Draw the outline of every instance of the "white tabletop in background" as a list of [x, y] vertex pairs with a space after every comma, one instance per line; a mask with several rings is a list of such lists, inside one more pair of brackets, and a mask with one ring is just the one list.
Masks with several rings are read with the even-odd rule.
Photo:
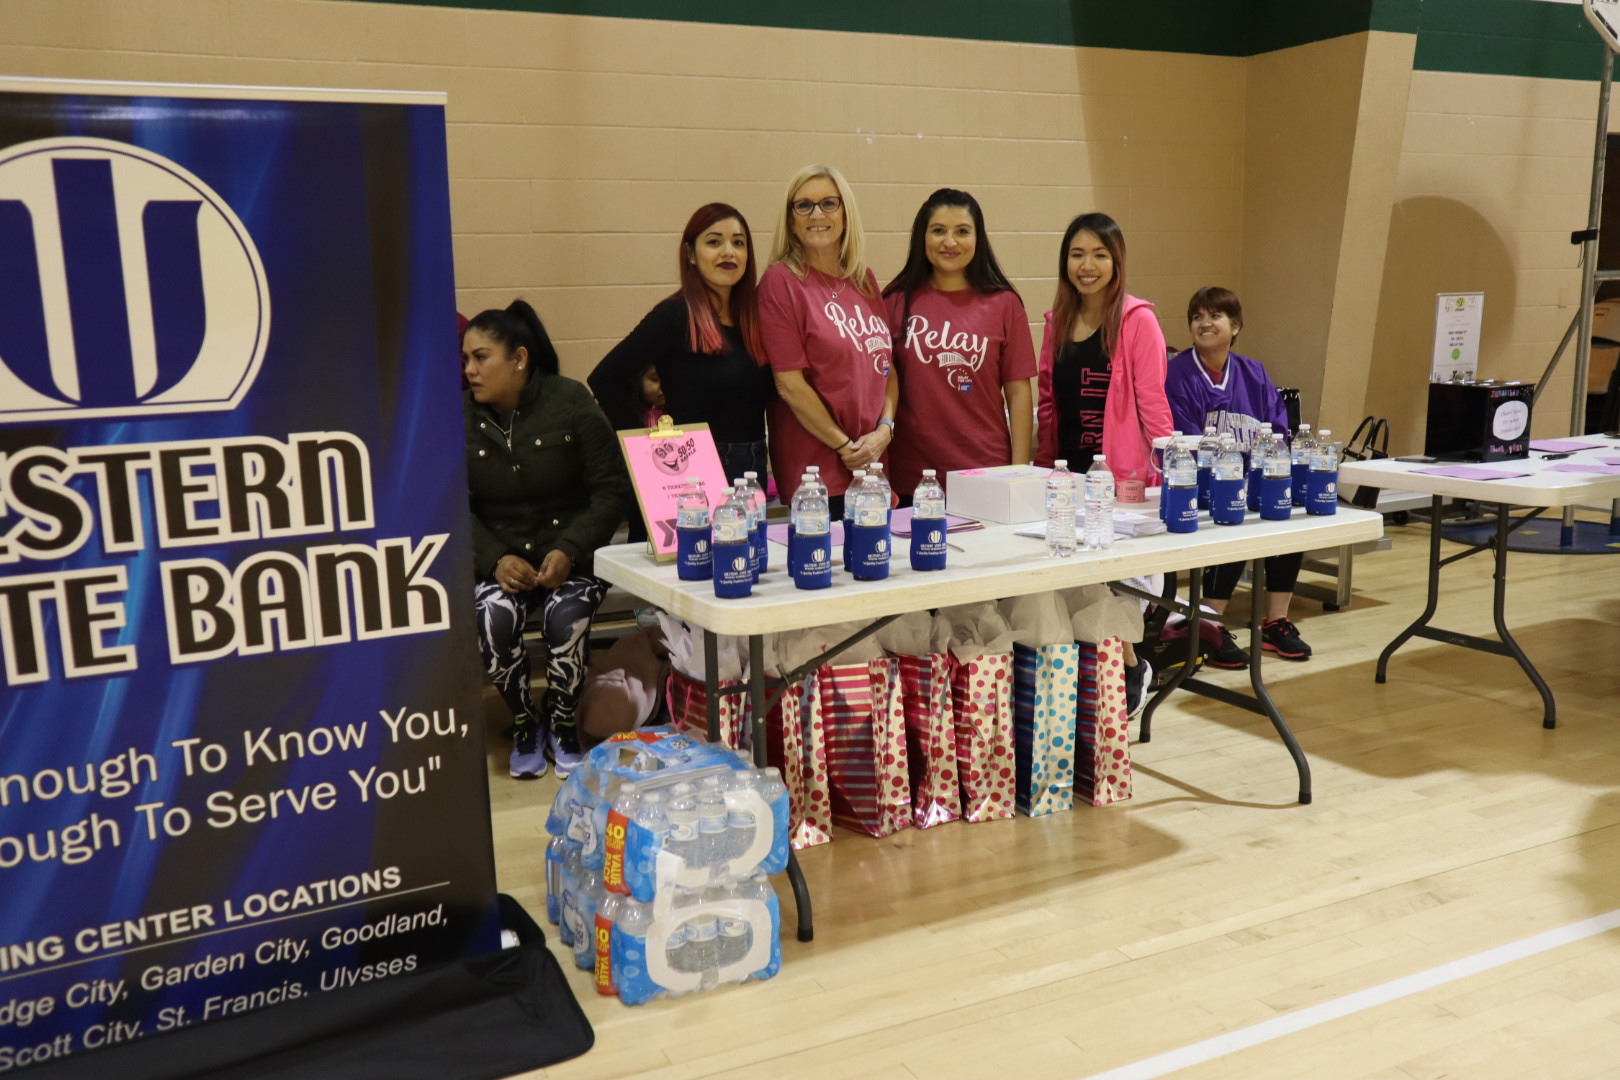
[[950, 540], [964, 550], [948, 550], [948, 569], [940, 572], [914, 572], [909, 567], [909, 542], [895, 538], [890, 578], [877, 582], [859, 582], [835, 567], [830, 588], [798, 591], [786, 571], [786, 548], [771, 544], [771, 568], [746, 599], [718, 599], [709, 581], [679, 581], [674, 563], [656, 564], [643, 543], [600, 548], [595, 557], [595, 575], [697, 626], [730, 635], [762, 634], [1020, 595], [1373, 540], [1383, 535], [1382, 515], [1341, 506], [1335, 515], [1312, 516], [1297, 507], [1289, 521], [1266, 522], [1251, 512], [1242, 526], [1212, 526], [1204, 513], [1198, 532], [1117, 539], [1112, 549], [1078, 552], [1067, 558], [1047, 557], [1044, 539], [1015, 536], [1015, 526], [991, 525], [981, 530], [950, 534]]
[[[1560, 507], [1620, 498], [1620, 476], [1546, 471], [1548, 467], [1566, 463], [1597, 463], [1602, 456], [1620, 457], [1620, 440], [1597, 435], [1569, 436], [1571, 441], [1603, 444], [1601, 449], [1576, 451], [1567, 457], [1550, 460], [1541, 452], [1532, 451], [1529, 458], [1480, 463], [1447, 462], [1417, 463], [1389, 459], [1370, 462], [1344, 462], [1340, 468], [1340, 486], [1372, 486], [1466, 499], [1527, 506]], [[1514, 479], [1475, 480], [1427, 475], [1414, 470], [1452, 465], [1504, 471], [1529, 471], [1531, 475]]]

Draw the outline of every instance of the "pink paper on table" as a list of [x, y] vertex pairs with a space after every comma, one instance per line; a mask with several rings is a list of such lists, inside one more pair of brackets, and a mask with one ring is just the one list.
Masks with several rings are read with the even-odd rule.
[[[907, 537], [911, 535], [913, 508], [906, 507], [894, 510], [891, 520], [891, 533], [896, 536]], [[977, 520], [956, 515], [946, 514], [947, 532], [969, 531], [984, 527]]]
[[1558, 453], [1571, 452], [1586, 449], [1592, 449], [1603, 448], [1604, 444], [1570, 439], [1561, 440], [1533, 440], [1530, 444], [1530, 449], [1543, 452]]
[[1515, 478], [1530, 476], [1531, 472], [1519, 471], [1507, 471], [1468, 466], [1444, 466], [1413, 469], [1413, 473], [1453, 478], [1477, 480], [1489, 480]]
[[[767, 537], [770, 542], [786, 547], [788, 542], [788, 524], [773, 524], [767, 526]], [[830, 538], [832, 546], [839, 547], [843, 545], [843, 525], [841, 521], [834, 521], [831, 526]]]
[[656, 437], [646, 434], [622, 435], [621, 446], [652, 542], [659, 557], [673, 558], [676, 547], [676, 502], [692, 476], [703, 480], [710, 498], [728, 483], [711, 432], [704, 426], [687, 425], [683, 435]]
[[1620, 465], [1620, 457], [1615, 457], [1612, 456], [1608, 457], [1602, 457], [1598, 459], [1601, 462], [1607, 464]]
[[1549, 472], [1556, 472], [1607, 475], [1620, 475], [1620, 465], [1606, 464], [1561, 463], [1549, 466], [1542, 471]]

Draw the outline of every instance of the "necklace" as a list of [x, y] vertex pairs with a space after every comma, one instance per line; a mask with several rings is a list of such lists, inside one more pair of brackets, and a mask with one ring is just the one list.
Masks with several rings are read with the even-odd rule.
[[508, 453], [512, 453], [512, 434], [517, 416], [516, 410], [514, 410], [506, 427], [502, 428], [497, 418], [495, 421], [497, 429], [503, 436]]

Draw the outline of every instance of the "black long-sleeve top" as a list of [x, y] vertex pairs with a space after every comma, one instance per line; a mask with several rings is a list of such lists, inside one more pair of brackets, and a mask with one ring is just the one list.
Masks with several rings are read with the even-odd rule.
[[758, 442], [766, 438], [765, 405], [775, 395], [772, 371], [749, 353], [737, 326], [720, 326], [729, 350], [716, 356], [692, 351], [689, 340], [687, 309], [683, 298], [678, 294], [657, 304], [620, 343], [601, 360], [587, 381], [615, 429], [644, 427], [645, 404], [641, 401], [640, 376], [650, 364], [658, 371], [665, 398], [664, 412], [677, 423], [707, 423], [716, 443]]

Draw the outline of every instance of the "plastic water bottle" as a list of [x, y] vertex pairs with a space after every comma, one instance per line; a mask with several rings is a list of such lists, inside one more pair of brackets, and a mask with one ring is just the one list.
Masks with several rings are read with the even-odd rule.
[[1246, 506], [1244, 462], [1232, 435], [1226, 434], [1220, 437], [1220, 448], [1212, 471], [1210, 512], [1212, 522], [1219, 525], [1235, 525], [1243, 523]]
[[854, 494], [852, 535], [846, 539], [846, 547], [850, 552], [852, 574], [858, 580], [881, 580], [888, 577], [890, 565], [889, 497], [881, 477], [869, 473]]
[[694, 476], [677, 498], [677, 572], [680, 580], [706, 580], [712, 578], [712, 534], [710, 506], [702, 481]]
[[[738, 981], [747, 974], [741, 972], [729, 973], [725, 970], [743, 961], [751, 946], [751, 927], [748, 920], [742, 917], [740, 911], [727, 910], [720, 915], [718, 923], [718, 941], [717, 958], [720, 978], [725, 981]], [[744, 889], [743, 883], [732, 883], [721, 891], [725, 900], [741, 899]]]
[[882, 462], [878, 461], [871, 464], [868, 468], [868, 479], [874, 481], [882, 494], [886, 511], [890, 524], [892, 524], [893, 502], [893, 493], [892, 486], [886, 476]]
[[[758, 825], [755, 814], [748, 805], [730, 806], [726, 808], [726, 843], [720, 859], [727, 861], [740, 857], [753, 845]], [[723, 794], [728, 793], [746, 794], [756, 789], [755, 775], [748, 771], [737, 771], [729, 774], [722, 778], [720, 786]]]
[[753, 498], [745, 477], [739, 477], [734, 480], [732, 490], [744, 508], [749, 549], [749, 567], [752, 583], [758, 582], [760, 572], [758, 547], [756, 540], [760, 530], [761, 513]]
[[[672, 970], [682, 973], [693, 971], [691, 951], [688, 947], [687, 925], [679, 922], [669, 933], [665, 943], [666, 961]], [[654, 905], [648, 904], [649, 910]]]
[[1220, 450], [1220, 442], [1215, 425], [1206, 425], [1197, 449], [1196, 457], [1198, 484], [1198, 508], [1207, 511], [1210, 507], [1210, 482], [1212, 478], [1214, 461]]
[[667, 807], [669, 827], [664, 849], [671, 854], [680, 857], [687, 866], [695, 867], [700, 864], [699, 815], [695, 789], [692, 784], [682, 781], [671, 789]]
[[561, 919], [560, 904], [562, 888], [561, 881], [562, 867], [566, 857], [567, 840], [562, 836], [555, 836], [548, 842], [545, 859], [546, 887], [546, 909], [548, 921], [554, 925], [559, 924]]
[[1332, 440], [1330, 430], [1323, 429], [1316, 440], [1311, 456], [1306, 507], [1307, 513], [1315, 515], [1331, 515], [1336, 513], [1338, 498], [1337, 483], [1340, 445]]
[[865, 469], [857, 469], [852, 471], [851, 481], [844, 494], [843, 517], [844, 532], [843, 555], [843, 569], [848, 572], [852, 568], [851, 553], [851, 542], [854, 519], [854, 500], [856, 494], [864, 484], [867, 474]]
[[[711, 990], [718, 982], [718, 917], [712, 909], [698, 912], [685, 921], [685, 948], [688, 971], [700, 974], [699, 990]], [[698, 906], [712, 901], [717, 891], [712, 886], [690, 891], [690, 906]]]
[[1262, 463], [1260, 514], [1263, 520], [1288, 520], [1292, 510], [1291, 481], [1292, 476], [1291, 451], [1283, 442], [1281, 434], [1273, 435]]
[[670, 823], [663, 804], [663, 795], [659, 792], [653, 791], [641, 797], [631, 816], [631, 821], [648, 834], [650, 847], [654, 850], [667, 849], [670, 830]]
[[913, 570], [922, 571], [945, 570], [947, 557], [947, 523], [945, 511], [945, 492], [934, 469], [925, 469], [914, 493], [910, 549], [910, 562]]
[[1075, 477], [1069, 469], [1067, 459], [1057, 459], [1045, 482], [1046, 544], [1048, 557], [1069, 557], [1077, 547], [1075, 529], [1077, 497]]
[[830, 587], [832, 580], [830, 517], [826, 492], [818, 477], [808, 475], [796, 491], [790, 505], [789, 571], [798, 589], [818, 589]]
[[1305, 489], [1310, 467], [1310, 456], [1315, 444], [1310, 424], [1301, 424], [1290, 447], [1292, 503], [1296, 506], [1305, 506]]
[[1249, 459], [1249, 482], [1247, 492], [1247, 509], [1251, 511], [1259, 511], [1259, 501], [1260, 481], [1263, 475], [1263, 463], [1273, 434], [1270, 423], [1262, 423], [1259, 432], [1250, 448]]
[[1197, 461], [1193, 453], [1173, 442], [1166, 450], [1164, 484], [1161, 493], [1161, 503], [1164, 509], [1164, 518], [1168, 531], [1178, 533], [1196, 532], [1198, 524], [1198, 476]]
[[755, 578], [757, 584], [758, 575], [767, 572], [769, 564], [766, 508], [767, 496], [756, 471], [745, 471], [744, 477], [748, 494], [755, 513], [755, 530], [753, 538], [757, 557], [757, 572]]
[[722, 865], [729, 857], [727, 850], [728, 812], [718, 776], [709, 776], [703, 780], [698, 791], [696, 802], [698, 814], [698, 856], [700, 865], [712, 868]]
[[1115, 480], [1103, 454], [1097, 453], [1085, 477], [1084, 511], [1085, 519], [1085, 540], [1088, 549], [1106, 549], [1111, 547], [1114, 541], [1114, 522]]
[[737, 598], [749, 596], [754, 578], [752, 549], [746, 500], [740, 491], [727, 488], [723, 502], [713, 512], [713, 579], [715, 596], [723, 598]]

